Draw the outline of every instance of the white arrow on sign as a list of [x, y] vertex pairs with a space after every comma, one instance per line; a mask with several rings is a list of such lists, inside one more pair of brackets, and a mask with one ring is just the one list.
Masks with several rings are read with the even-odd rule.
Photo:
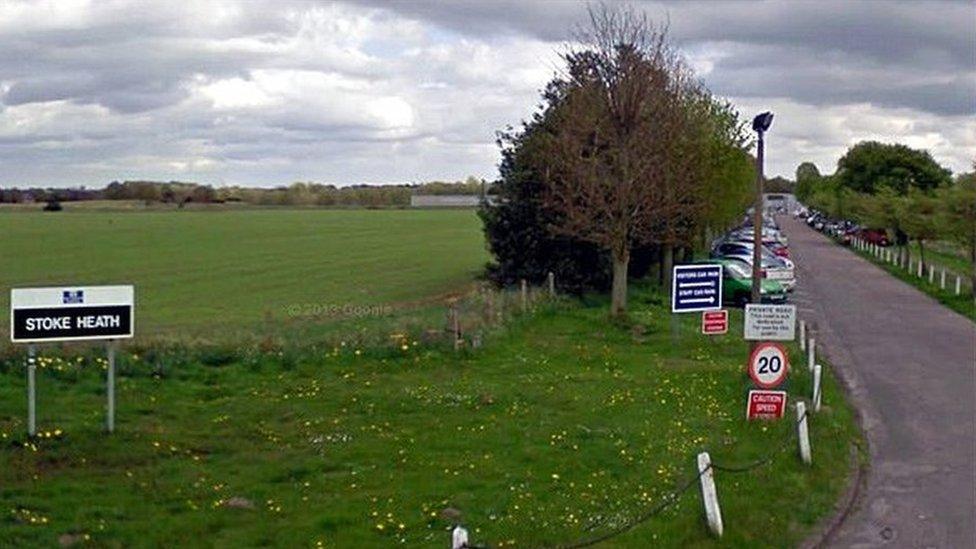
[[685, 303], [712, 303], [716, 302], [714, 297], [709, 298], [691, 299], [686, 299], [682, 301]]
[[707, 282], [685, 283], [679, 283], [679, 288], [692, 287], [708, 287], [715, 286], [715, 284], [711, 282]]

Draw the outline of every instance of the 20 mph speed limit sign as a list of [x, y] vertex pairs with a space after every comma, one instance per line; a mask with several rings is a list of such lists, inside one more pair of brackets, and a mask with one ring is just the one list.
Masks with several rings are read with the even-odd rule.
[[777, 387], [785, 381], [789, 365], [788, 358], [784, 347], [776, 343], [764, 342], [756, 346], [750, 357], [748, 367], [748, 374], [758, 388], [771, 389]]

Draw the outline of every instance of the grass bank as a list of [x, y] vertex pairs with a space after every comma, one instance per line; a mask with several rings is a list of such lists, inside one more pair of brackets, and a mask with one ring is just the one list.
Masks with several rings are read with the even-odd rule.
[[[947, 252], [925, 249], [926, 260], [937, 266], [933, 282], [929, 282], [928, 267], [921, 277], [917, 276], [917, 268], [919, 257], [917, 246], [908, 247], [912, 263], [911, 271], [901, 265], [890, 263], [883, 257], [877, 257], [868, 250], [861, 250], [851, 246], [850, 250], [880, 267], [893, 276], [913, 286], [949, 308], [976, 322], [976, 302], [973, 297], [973, 290], [964, 270], [959, 269], [968, 265], [965, 260]], [[946, 288], [941, 288], [941, 269], [944, 266], [955, 272], [947, 273]], [[955, 291], [955, 274], [961, 275], [961, 293], [957, 295]], [[892, 253], [897, 253], [897, 248], [892, 248]]]
[[[359, 547], [447, 545], [449, 527], [457, 516], [472, 529], [473, 541], [501, 546], [529, 547], [570, 542], [614, 530], [663, 500], [676, 485], [694, 474], [694, 455], [707, 448], [715, 462], [735, 465], [776, 453], [771, 463], [746, 473], [716, 473], [727, 529], [721, 546], [790, 546], [803, 539], [834, 504], [846, 483], [850, 442], [858, 437], [853, 417], [831, 375], [826, 381], [823, 412], [812, 419], [813, 466], [801, 465], [791, 440], [792, 422], [748, 423], [744, 420], [746, 343], [741, 340], [741, 313], [733, 310], [731, 334], [707, 338], [699, 334], [699, 315], [671, 316], [661, 295], [641, 287], [632, 294], [633, 326], [608, 325], [604, 300], [542, 305], [536, 313], [515, 319], [480, 348], [456, 352], [389, 333], [396, 345], [364, 348], [352, 342], [309, 348], [291, 356], [265, 351], [215, 367], [192, 361], [178, 366], [125, 353], [120, 363], [118, 432], [110, 438], [101, 432], [104, 397], [103, 365], [93, 359], [46, 360], [39, 376], [39, 428], [50, 435], [29, 443], [24, 437], [24, 373], [18, 362], [5, 362], [0, 373], [0, 545], [52, 545], [63, 535], [99, 546], [162, 545], [253, 545]], [[716, 546], [704, 527], [696, 487], [658, 516], [613, 540], [613, 546]], [[810, 393], [810, 380], [800, 353], [792, 344], [791, 403]]]

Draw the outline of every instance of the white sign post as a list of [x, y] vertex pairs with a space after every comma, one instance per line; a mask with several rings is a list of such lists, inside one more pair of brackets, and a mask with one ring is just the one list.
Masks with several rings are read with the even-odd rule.
[[11, 342], [16, 343], [29, 343], [27, 365], [28, 389], [28, 436], [36, 436], [36, 358], [35, 343], [95, 340], [107, 340], [107, 391], [106, 428], [109, 433], [114, 431], [115, 417], [115, 355], [114, 340], [133, 337], [134, 331], [134, 286], [91, 286], [28, 288], [16, 288], [11, 290]]
[[772, 341], [789, 341], [795, 339], [796, 313], [796, 305], [747, 304], [745, 310], [744, 339], [749, 340]]

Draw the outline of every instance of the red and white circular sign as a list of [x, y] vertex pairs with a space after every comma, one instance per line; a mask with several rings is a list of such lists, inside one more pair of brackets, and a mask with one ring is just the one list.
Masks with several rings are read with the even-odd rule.
[[748, 373], [758, 388], [767, 389], [775, 388], [785, 381], [789, 366], [788, 356], [784, 347], [780, 344], [768, 342], [757, 344], [750, 357], [748, 367]]

